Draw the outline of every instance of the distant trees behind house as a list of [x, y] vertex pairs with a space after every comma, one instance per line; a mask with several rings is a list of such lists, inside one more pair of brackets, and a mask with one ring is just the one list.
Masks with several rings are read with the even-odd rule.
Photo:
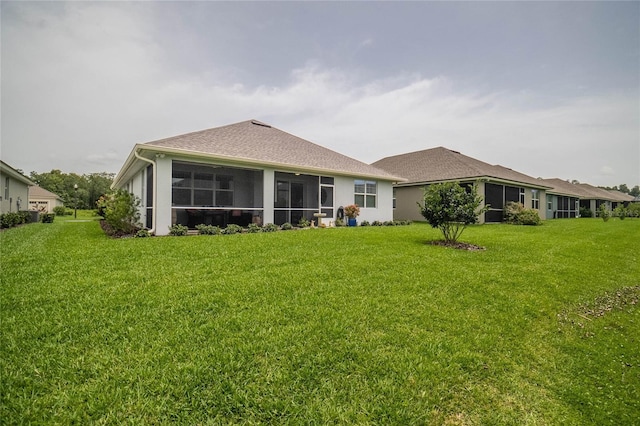
[[639, 195], [640, 195], [640, 185], [636, 185], [631, 189], [630, 190], [626, 184], [622, 184], [618, 186], [608, 187], [603, 186], [599, 187], [608, 190], [615, 190], [624, 193], [628, 194], [635, 197]]
[[[110, 192], [110, 187], [116, 174], [103, 172], [99, 173], [93, 173], [80, 175], [73, 173], [68, 174], [56, 169], [54, 169], [49, 172], [39, 173], [32, 171], [29, 177], [32, 181], [41, 187], [60, 196], [67, 208], [90, 209], [96, 209], [96, 202], [101, 196]], [[78, 185], [77, 192], [74, 188], [74, 185]]]

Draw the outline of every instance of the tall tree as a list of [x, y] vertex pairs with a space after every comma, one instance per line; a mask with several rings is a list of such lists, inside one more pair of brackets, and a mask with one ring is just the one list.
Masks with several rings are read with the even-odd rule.
[[39, 173], [32, 171], [30, 177], [31, 180], [43, 188], [56, 194], [61, 197], [65, 205], [70, 208], [76, 207], [82, 209], [92, 209], [96, 207], [96, 202], [100, 196], [109, 192], [109, 189], [115, 174], [105, 172], [80, 175], [73, 173], [68, 174], [56, 169], [54, 169], [49, 172]]

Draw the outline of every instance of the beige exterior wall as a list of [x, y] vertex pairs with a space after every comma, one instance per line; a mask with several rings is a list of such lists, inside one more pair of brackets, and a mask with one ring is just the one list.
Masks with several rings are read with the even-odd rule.
[[[393, 215], [395, 220], [401, 220], [424, 221], [425, 219], [420, 213], [417, 203], [423, 199], [423, 191], [424, 185], [416, 186], [396, 187], [395, 191], [396, 207]], [[542, 220], [546, 219], [546, 191], [538, 188], [538, 215]], [[525, 208], [532, 208], [533, 193], [531, 188], [525, 187]], [[478, 194], [482, 196], [484, 200], [485, 187], [485, 183], [481, 181], [476, 182]], [[479, 223], [484, 223], [484, 214], [479, 216]], [[484, 201], [483, 202], [482, 207], [484, 207]]]
[[10, 176], [6, 173], [0, 172], [0, 213], [15, 212], [22, 210], [28, 210], [29, 206], [28, 185]]

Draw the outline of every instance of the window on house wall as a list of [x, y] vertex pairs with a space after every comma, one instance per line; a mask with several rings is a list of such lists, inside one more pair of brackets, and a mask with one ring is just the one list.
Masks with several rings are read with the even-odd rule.
[[9, 199], [9, 191], [10, 179], [11, 178], [7, 177], [5, 179], [4, 197], [5, 199]]
[[532, 208], [538, 210], [539, 208], [540, 201], [539, 198], [539, 191], [535, 189], [533, 189], [531, 190], [532, 194]]
[[547, 195], [546, 197], [547, 201], [547, 210], [552, 210], [553, 206], [552, 201], [552, 197], [551, 195]]
[[361, 207], [368, 208], [375, 208], [377, 205], [377, 184], [375, 181], [355, 180], [354, 183], [354, 203]]
[[523, 188], [519, 188], [519, 200], [520, 204], [525, 205], [525, 189]]
[[173, 205], [208, 207], [229, 207], [234, 205], [234, 176], [231, 174], [227, 174], [228, 170], [220, 168], [221, 172], [216, 168], [208, 166], [197, 166], [178, 163], [174, 166], [172, 173], [172, 201]]

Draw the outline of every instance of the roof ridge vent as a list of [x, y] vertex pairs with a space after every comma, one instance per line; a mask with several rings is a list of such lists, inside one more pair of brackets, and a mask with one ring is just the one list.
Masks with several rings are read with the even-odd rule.
[[257, 120], [251, 120], [251, 122], [252, 124], [264, 127], [270, 128], [273, 127], [265, 123], [261, 122]]

